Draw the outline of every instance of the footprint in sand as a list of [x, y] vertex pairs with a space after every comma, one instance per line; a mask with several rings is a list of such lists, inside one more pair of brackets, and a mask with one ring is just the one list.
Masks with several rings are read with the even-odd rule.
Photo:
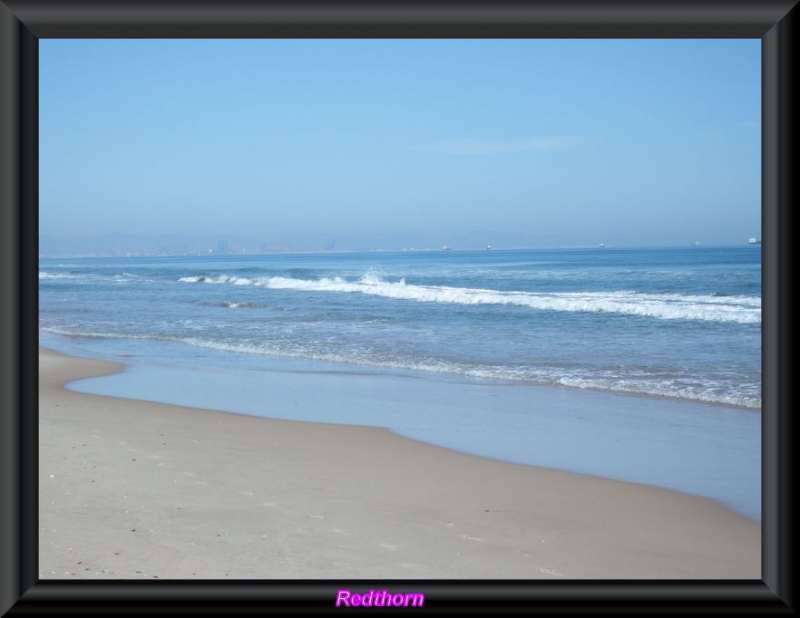
[[563, 574], [558, 572], [553, 569], [541, 568], [536, 568], [537, 571], [544, 574], [560, 577], [561, 577], [565, 576]]
[[461, 535], [461, 537], [467, 540], [476, 541], [483, 541], [484, 539], [482, 538], [473, 536], [468, 534], [463, 534], [465, 535]]

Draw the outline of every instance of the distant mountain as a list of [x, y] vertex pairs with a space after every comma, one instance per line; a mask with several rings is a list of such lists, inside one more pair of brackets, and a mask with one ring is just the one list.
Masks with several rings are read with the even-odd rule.
[[496, 249], [509, 248], [550, 248], [559, 246], [551, 239], [521, 232], [478, 231], [454, 234], [440, 234], [409, 231], [405, 232], [329, 234], [312, 233], [270, 234], [249, 237], [229, 234], [207, 235], [168, 234], [162, 235], [138, 235], [123, 233], [115, 233], [92, 237], [60, 237], [44, 234], [39, 236], [39, 256], [45, 257], [177, 255], [232, 253], [267, 253], [293, 251], [369, 251], [434, 250], [446, 245], [455, 250], [485, 249], [489, 245]]
[[180, 253], [206, 252], [210, 249], [218, 249], [218, 238], [203, 237], [174, 234], [155, 236], [136, 235], [121, 233], [113, 233], [101, 236], [64, 238], [46, 235], [39, 235], [39, 255], [45, 257], [108, 255], [124, 255], [133, 254], [150, 255], [167, 252]]
[[39, 235], [39, 256], [44, 257], [97, 256], [173, 255], [221, 253], [262, 253], [292, 251], [328, 251], [335, 250], [354, 251], [385, 250], [389, 251], [410, 248], [424, 249], [439, 246], [445, 241], [429, 235], [413, 233], [403, 234], [278, 234], [259, 237], [247, 237], [227, 234], [199, 236], [172, 234], [150, 236], [121, 233], [115, 233], [100, 236], [64, 238], [50, 235]]

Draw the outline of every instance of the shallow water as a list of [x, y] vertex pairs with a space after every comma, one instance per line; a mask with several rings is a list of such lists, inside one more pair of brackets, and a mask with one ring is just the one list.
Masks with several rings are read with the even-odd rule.
[[[540, 466], [647, 484], [712, 498], [751, 518], [760, 520], [760, 414], [752, 411], [661, 399], [606, 393], [438, 377], [369, 372], [330, 363], [296, 363], [280, 361], [269, 371], [206, 367], [187, 367], [128, 356], [113, 359], [129, 363], [124, 373], [74, 382], [68, 388], [79, 392], [125, 397], [274, 418], [384, 427], [401, 435], [458, 451], [516, 463]], [[42, 338], [41, 344], [67, 353], [87, 355], [80, 345], [52, 335]]]

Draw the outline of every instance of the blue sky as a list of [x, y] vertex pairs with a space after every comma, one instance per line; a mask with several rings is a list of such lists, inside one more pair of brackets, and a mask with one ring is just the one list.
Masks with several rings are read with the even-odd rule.
[[473, 233], [504, 238], [525, 233], [530, 244], [544, 246], [612, 244], [622, 246], [746, 243], [748, 236], [760, 236], [760, 40], [40, 40], [40, 233], [59, 236], [93, 236], [109, 233], [242, 235], [321, 234], [332, 238], [349, 233], [383, 235], [416, 230], [445, 240]]

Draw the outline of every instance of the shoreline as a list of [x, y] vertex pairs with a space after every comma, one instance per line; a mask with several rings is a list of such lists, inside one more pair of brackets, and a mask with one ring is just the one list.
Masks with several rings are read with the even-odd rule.
[[[345, 370], [329, 369], [279, 369], [281, 373], [300, 375], [322, 373], [362, 376], [370, 376], [382, 373], [395, 373], [411, 378], [450, 380], [468, 383], [502, 386], [512, 388], [556, 389], [574, 393], [591, 393], [638, 400], [647, 399], [679, 404], [741, 411], [759, 415], [763, 412], [761, 406], [757, 407], [723, 401], [700, 399], [652, 392], [628, 390], [611, 390], [598, 387], [577, 386], [553, 383], [545, 384], [517, 381], [505, 378], [491, 378], [442, 372], [429, 374], [420, 369], [406, 368], [379, 367], [376, 372], [372, 366], [343, 361], [339, 362], [331, 360], [313, 361], [328, 366], [342, 365], [350, 368]], [[39, 336], [41, 341], [42, 333], [74, 343], [90, 336], [59, 332], [54, 329], [40, 331]], [[60, 353], [85, 358], [91, 358], [88, 351], [77, 348], [72, 352], [67, 345]], [[276, 357], [279, 362], [302, 362], [303, 359], [292, 357]], [[56, 343], [43, 343], [41, 347], [55, 351], [59, 351]], [[122, 354], [120, 358], [133, 359], [132, 355]], [[105, 360], [102, 355], [94, 357], [98, 360]]]
[[[40, 347], [40, 491], [40, 577], [45, 578], [218, 578], [222, 579], [341, 578], [686, 579], [761, 579], [761, 525], [709, 499], [639, 484], [494, 460], [434, 446], [374, 427], [266, 418], [71, 391], [63, 386], [75, 380], [120, 372], [125, 365], [68, 356]], [[315, 377], [302, 376], [313, 389]]]
[[179, 343], [167, 355], [121, 354], [119, 350], [94, 351], [48, 336], [39, 344], [68, 355], [125, 363], [123, 372], [97, 379], [91, 378], [70, 383], [66, 390], [249, 415], [264, 418], [386, 428], [396, 434], [432, 445], [494, 460], [565, 471], [664, 488], [714, 500], [754, 520], [761, 520], [761, 477], [760, 414], [726, 407], [614, 393], [539, 386], [467, 381], [441, 376], [419, 376], [402, 373], [340, 371], [336, 364], [306, 364], [280, 358], [261, 368], [212, 366], [191, 358], [188, 364], [178, 360], [185, 351]]

